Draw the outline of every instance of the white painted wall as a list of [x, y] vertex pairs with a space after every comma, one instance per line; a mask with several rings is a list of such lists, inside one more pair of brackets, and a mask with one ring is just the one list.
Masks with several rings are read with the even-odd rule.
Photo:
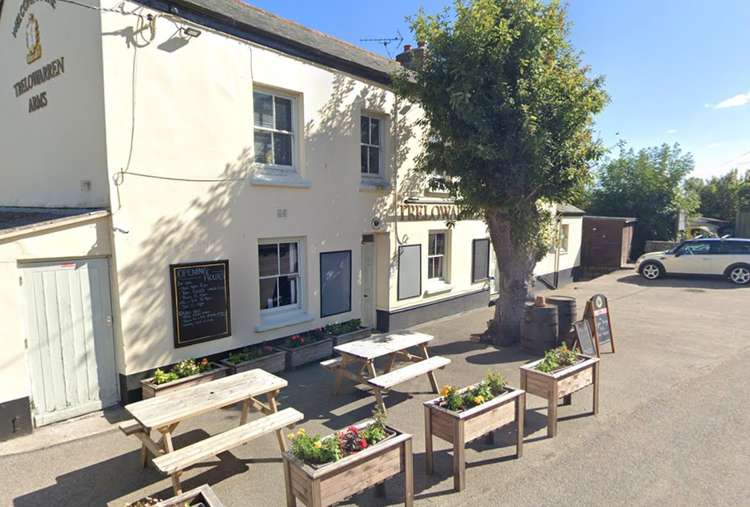
[[[581, 256], [582, 228], [582, 216], [562, 216], [560, 225], [567, 225], [569, 230], [568, 247], [567, 252], [560, 252], [558, 271], [564, 271], [580, 266]], [[553, 273], [555, 272], [555, 253], [548, 253], [535, 267], [534, 272], [534, 276], [541, 276]]]
[[[36, 2], [28, 9], [15, 38], [11, 32], [23, 0], [5, 0], [0, 21], [0, 107], [0, 175], [0, 206], [50, 206], [73, 207], [106, 206], [108, 202], [108, 188], [105, 162], [103, 89], [102, 85], [100, 19], [98, 11], [60, 2], [55, 3], [55, 9], [48, 2]], [[63, 58], [64, 72], [17, 97], [13, 85], [29, 74], [58, 58]], [[39, 25], [42, 57], [27, 65], [26, 25], [30, 15], [36, 16]], [[46, 93], [47, 106], [29, 114], [29, 98]], [[99, 5], [95, 0], [86, 0], [89, 5]], [[88, 181], [91, 189], [81, 188]]]
[[19, 263], [46, 260], [51, 260], [110, 255], [110, 223], [108, 218], [100, 218], [72, 226], [64, 227], [7, 239], [0, 239], [0, 310], [0, 322], [3, 322], [3, 353], [0, 362], [0, 402], [18, 399], [30, 395], [29, 378], [24, 344], [25, 330], [25, 316], [22, 294], [19, 285]]

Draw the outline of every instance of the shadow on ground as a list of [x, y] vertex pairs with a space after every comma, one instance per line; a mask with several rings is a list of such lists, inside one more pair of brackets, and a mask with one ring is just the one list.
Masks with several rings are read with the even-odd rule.
[[656, 287], [683, 288], [690, 292], [699, 292], [703, 290], [724, 289], [741, 289], [746, 287], [737, 285], [721, 277], [687, 277], [667, 276], [654, 280], [648, 280], [636, 274], [634, 274], [618, 278], [616, 282], [645, 287]]

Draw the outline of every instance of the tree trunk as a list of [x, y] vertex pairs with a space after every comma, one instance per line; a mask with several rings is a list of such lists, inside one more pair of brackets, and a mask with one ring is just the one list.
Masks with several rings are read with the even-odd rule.
[[517, 244], [514, 240], [509, 216], [501, 210], [494, 209], [486, 211], [486, 217], [500, 275], [498, 283], [499, 291], [499, 297], [495, 307], [495, 315], [489, 326], [488, 332], [492, 337], [495, 344], [499, 346], [507, 346], [518, 342], [520, 338], [524, 307], [531, 290], [531, 279], [535, 263], [532, 248]]

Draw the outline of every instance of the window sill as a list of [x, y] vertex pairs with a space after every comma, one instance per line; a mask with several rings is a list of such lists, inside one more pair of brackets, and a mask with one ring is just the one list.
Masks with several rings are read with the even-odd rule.
[[301, 309], [291, 310], [268, 315], [261, 315], [261, 323], [255, 326], [255, 332], [261, 332], [291, 326], [302, 323], [312, 321], [314, 318]]
[[304, 178], [297, 172], [292, 170], [279, 168], [272, 166], [258, 166], [250, 176], [250, 181], [252, 185], [267, 186], [277, 186], [299, 188], [308, 188], [312, 185], [309, 180]]
[[359, 191], [365, 192], [380, 191], [386, 191], [390, 190], [390, 184], [385, 178], [379, 177], [362, 177], [360, 184]]
[[424, 296], [429, 296], [436, 295], [444, 293], [449, 292], [454, 289], [452, 285], [443, 281], [430, 281], [427, 285], [424, 292]]

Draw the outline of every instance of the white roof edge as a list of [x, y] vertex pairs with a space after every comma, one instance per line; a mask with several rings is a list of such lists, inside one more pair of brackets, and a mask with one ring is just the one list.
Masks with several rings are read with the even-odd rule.
[[10, 239], [16, 237], [42, 232], [46, 230], [60, 227], [68, 225], [71, 225], [106, 217], [112, 214], [107, 210], [95, 210], [89, 212], [77, 215], [61, 217], [31, 224], [20, 226], [0, 232], [0, 240]]

